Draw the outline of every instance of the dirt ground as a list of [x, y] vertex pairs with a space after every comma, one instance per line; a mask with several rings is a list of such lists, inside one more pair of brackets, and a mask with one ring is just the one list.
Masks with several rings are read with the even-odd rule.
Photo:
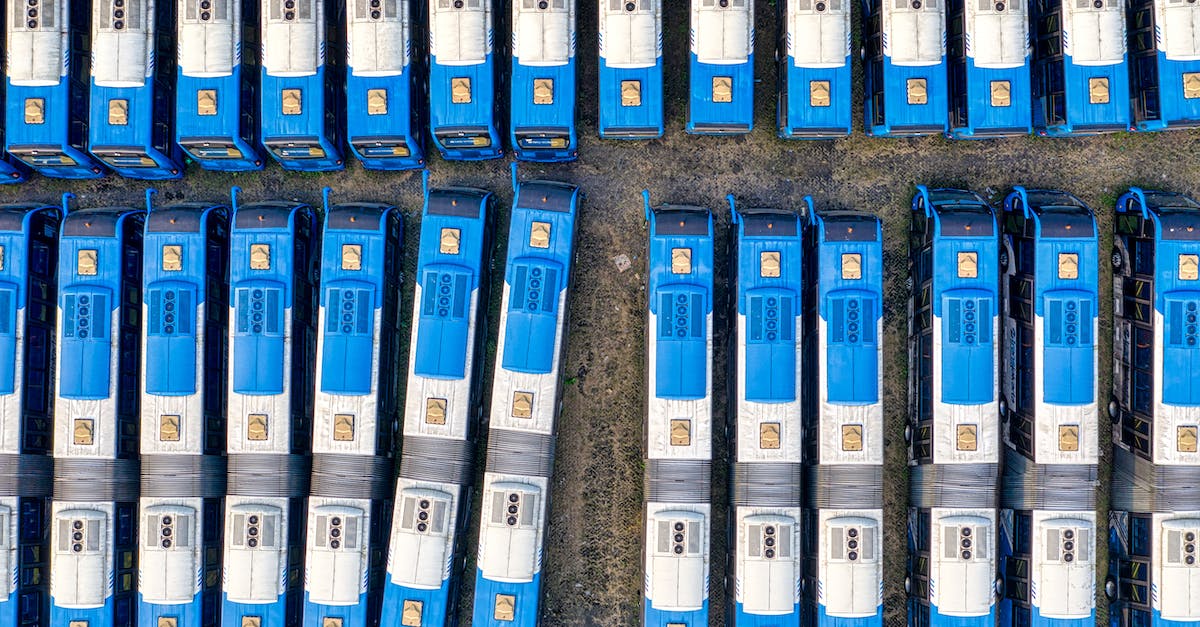
[[[902, 626], [906, 474], [903, 434], [905, 403], [905, 228], [913, 184], [968, 187], [997, 200], [1010, 185], [1055, 187], [1074, 192], [1094, 207], [1101, 219], [1102, 254], [1110, 248], [1112, 207], [1119, 192], [1132, 184], [1200, 194], [1200, 132], [1141, 135], [1125, 134], [1074, 140], [1031, 138], [955, 143], [939, 137], [915, 140], [873, 139], [860, 134], [837, 142], [785, 142], [775, 137], [774, 1], [757, 0], [757, 127], [751, 135], [735, 138], [691, 137], [682, 132], [686, 113], [687, 5], [681, 0], [666, 3], [667, 135], [663, 140], [629, 143], [600, 141], [596, 135], [596, 3], [580, 0], [579, 37], [579, 162], [555, 166], [524, 165], [521, 175], [568, 181], [580, 185], [587, 196], [580, 216], [568, 352], [563, 365], [563, 400], [544, 565], [543, 625], [637, 625], [641, 585], [642, 476], [645, 242], [647, 235], [638, 191], [648, 187], [656, 200], [710, 206], [718, 217], [717, 298], [723, 301], [729, 270], [725, 257], [731, 217], [724, 199], [729, 192], [748, 204], [798, 208], [804, 195], [812, 195], [818, 209], [849, 208], [874, 212], [884, 218], [886, 283], [885, 403], [888, 428], [886, 571], [887, 625]], [[408, 277], [414, 269], [421, 202], [420, 174], [366, 172], [353, 162], [345, 172], [323, 175], [286, 173], [273, 164], [261, 173], [233, 175], [204, 172], [192, 165], [182, 181], [157, 184], [159, 202], [226, 198], [230, 184], [243, 187], [243, 201], [285, 197], [319, 203], [321, 187], [332, 186], [335, 200], [391, 201], [406, 211]], [[38, 178], [20, 186], [0, 186], [0, 202], [55, 199], [66, 190], [77, 194], [77, 206], [140, 203], [146, 184], [113, 177], [79, 184]], [[484, 163], [447, 163], [434, 158], [430, 166], [433, 185], [471, 185], [493, 190], [500, 198], [494, 285], [502, 281], [503, 251], [510, 194], [508, 160]], [[720, 428], [714, 443], [714, 533], [711, 584], [712, 624], [723, 623], [725, 600], [725, 485], [729, 458]], [[1101, 395], [1107, 395], [1111, 365], [1111, 310], [1101, 308]], [[468, 560], [462, 619], [469, 622], [473, 555]], [[714, 381], [725, 382], [726, 355], [722, 347], [715, 358]], [[1101, 264], [1102, 299], [1109, 302], [1111, 286], [1108, 264]], [[715, 419], [725, 418], [725, 390], [716, 386]], [[633, 261], [631, 269], [620, 273], [612, 258], [623, 253]], [[1103, 477], [1112, 450], [1102, 434]], [[728, 321], [718, 316], [715, 331], [722, 338], [729, 330]], [[495, 353], [496, 319], [493, 315], [488, 357]], [[861, 93], [853, 104], [861, 120]]]

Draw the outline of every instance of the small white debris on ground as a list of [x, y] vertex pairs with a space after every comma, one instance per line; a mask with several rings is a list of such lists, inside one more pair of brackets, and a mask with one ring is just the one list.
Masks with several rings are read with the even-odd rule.
[[631, 261], [629, 256], [625, 254], [620, 254], [613, 257], [612, 260], [616, 267], [619, 273], [623, 273], [631, 267]]

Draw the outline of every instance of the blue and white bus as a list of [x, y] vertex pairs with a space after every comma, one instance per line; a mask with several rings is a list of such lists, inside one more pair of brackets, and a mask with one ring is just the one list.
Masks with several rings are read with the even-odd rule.
[[[0, 185], [24, 182], [30, 169], [24, 163], [9, 156], [6, 151], [4, 137], [4, 130], [0, 126]], [[6, 108], [6, 102], [4, 90], [0, 88], [0, 108]], [[4, 55], [3, 48], [4, 41], [0, 39], [0, 55]], [[0, 69], [4, 68], [0, 64]]]
[[504, 88], [496, 57], [497, 47], [492, 0], [426, 0], [429, 4], [429, 126], [433, 141], [446, 160], [484, 160], [502, 157], [503, 149], [498, 117], [499, 103], [497, 95]]
[[881, 627], [883, 622], [882, 513], [883, 414], [882, 391], [882, 228], [880, 219], [868, 213], [840, 210], [816, 213], [811, 198], [805, 198], [809, 217], [805, 229], [805, 266], [804, 361], [811, 369], [802, 392], [806, 437], [804, 454], [805, 484], [801, 553], [804, 557], [802, 617], [806, 624], [822, 627]]
[[516, 158], [527, 161], [554, 162], [573, 161], [577, 156], [577, 143], [575, 126], [575, 96], [576, 92], [575, 47], [576, 0], [521, 0], [512, 4], [512, 53], [510, 79], [510, 139]]
[[474, 477], [475, 434], [482, 409], [481, 384], [486, 344], [492, 221], [496, 204], [490, 191], [458, 187], [429, 190], [427, 174], [417, 266], [404, 417], [404, 440], [391, 527], [381, 624], [421, 627], [450, 627], [457, 624], [458, 594], [464, 567], [465, 539], [471, 508], [471, 488]]
[[949, 108], [948, 76], [946, 62], [946, 0], [863, 0], [864, 79], [865, 83], [864, 122], [867, 134], [877, 136], [914, 136], [946, 133]]
[[738, 209], [730, 196], [735, 241], [731, 254], [735, 293], [732, 314], [737, 326], [730, 339], [731, 370], [730, 431], [734, 454], [730, 470], [730, 571], [727, 576], [728, 624], [741, 627], [799, 624], [802, 575], [801, 544], [802, 419], [800, 354], [802, 345], [803, 217], [795, 212], [761, 208]]
[[664, 131], [662, 45], [663, 41], [662, 0], [598, 0], [600, 9], [599, 26], [599, 81], [598, 126], [601, 139], [651, 139], [661, 137]]
[[1132, 0], [1127, 11], [1129, 39], [1130, 88], [1133, 122], [1136, 129], [1146, 131], [1197, 127], [1200, 123], [1200, 34], [1193, 25], [1199, 20], [1200, 7], [1186, 0]]
[[315, 280], [319, 275], [318, 235], [313, 209], [304, 203], [277, 201], [239, 205], [234, 187], [229, 272], [229, 346], [226, 426], [228, 471], [224, 534], [221, 623], [224, 627], [291, 627], [301, 623], [305, 526], [304, 500], [308, 493], [316, 353], [314, 325], [317, 318]]
[[514, 200], [508, 240], [508, 249], [500, 312], [499, 337], [489, 416], [487, 453], [483, 484], [472, 625], [503, 627], [514, 625], [534, 627], [540, 624], [540, 598], [555, 443], [555, 424], [561, 403], [559, 395], [560, 366], [566, 349], [566, 325], [580, 191], [575, 185], [548, 181], [519, 182], [515, 163], [513, 169]]
[[1197, 546], [1200, 535], [1200, 494], [1194, 489], [1200, 479], [1200, 453], [1197, 449], [1197, 425], [1200, 421], [1200, 389], [1192, 368], [1198, 357], [1197, 323], [1200, 305], [1200, 203], [1182, 194], [1132, 188], [1117, 199], [1112, 260], [1114, 279], [1114, 356], [1113, 385], [1109, 411], [1113, 424], [1114, 459], [1109, 524], [1109, 573], [1106, 583], [1111, 627], [1179, 627], [1200, 625], [1200, 584]]
[[403, 234], [403, 218], [399, 209], [390, 205], [358, 202], [330, 206], [326, 187], [319, 301], [312, 481], [308, 503], [304, 585], [305, 591], [304, 626], [324, 627], [332, 623], [348, 627], [375, 627], [378, 622], [383, 593], [388, 520], [391, 511], [395, 419], [398, 412], [400, 331], [399, 316]]
[[342, 6], [329, 0], [261, 0], [260, 9], [261, 62], [260, 103], [258, 109], [260, 139], [267, 151], [286, 169], [304, 171], [334, 171], [343, 169], [343, 139], [346, 87], [343, 73], [345, 58], [338, 54], [344, 46], [344, 32], [342, 28]]
[[66, 212], [59, 243], [57, 365], [54, 416], [54, 493], [52, 511], [50, 570], [50, 625], [87, 625], [91, 627], [132, 627], [137, 624], [137, 551], [140, 341], [142, 250], [144, 214], [140, 209], [110, 207]]
[[779, 23], [777, 127], [779, 136], [786, 139], [817, 139], [842, 137], [852, 132], [852, 68], [850, 50], [852, 33], [850, 0], [780, 0], [777, 5]]
[[351, 0], [347, 6], [347, 81], [347, 139], [351, 150], [367, 169], [400, 170], [423, 167], [425, 160], [423, 101], [426, 40], [421, 34], [419, 18], [424, 15], [424, 0]]
[[909, 231], [909, 272], [911, 291], [908, 310], [909, 404], [906, 438], [909, 450], [910, 504], [907, 529], [908, 553], [906, 586], [909, 626], [950, 625], [996, 627], [996, 540], [1000, 451], [998, 262], [999, 230], [991, 205], [975, 193], [956, 189], [932, 189], [919, 185], [913, 201]]
[[711, 526], [711, 441], [714, 427], [712, 397], [714, 232], [711, 212], [706, 208], [667, 204], [651, 208], [649, 191], [643, 191], [643, 204], [650, 231], [647, 283], [647, 357], [648, 396], [645, 453], [645, 495], [643, 623], [646, 627], [701, 627], [709, 623], [709, 585]]
[[1000, 249], [1001, 323], [1003, 327], [1000, 412], [1005, 446], [998, 547], [1003, 593], [999, 607], [1000, 625], [1080, 627], [1095, 625], [1096, 532], [1095, 495], [1098, 453], [1097, 351], [1098, 309], [1098, 238], [1092, 210], [1068, 192], [1016, 188], [1004, 200]]
[[1130, 81], [1127, 54], [1125, 2], [1121, 0], [1030, 0], [1030, 22], [1033, 33], [1032, 93], [1033, 99], [1033, 126], [1039, 134], [1053, 136], [1084, 135], [1131, 130]]
[[146, 0], [99, 0], [92, 5], [89, 149], [94, 156], [119, 175], [128, 178], [157, 180], [181, 178], [183, 153], [175, 142], [173, 123], [175, 115], [173, 84], [175, 53], [175, 37], [169, 26], [175, 19], [175, 2]]
[[59, 178], [86, 179], [104, 176], [104, 168], [87, 150], [89, 113], [88, 105], [89, 83], [88, 73], [90, 16], [82, 5], [72, 12], [69, 0], [21, 0], [7, 4], [5, 84], [6, 88], [5, 133], [6, 149], [11, 156], [44, 175]]
[[1028, 6], [1025, 2], [1010, 3], [1005, 0], [948, 0], [947, 14], [948, 50], [949, 131], [952, 138], [967, 139], [1025, 135], [1032, 133], [1030, 46]]
[[754, 108], [754, 49], [755, 29], [753, 0], [691, 0], [690, 29], [689, 103], [686, 129], [688, 133], [712, 135], [744, 134], [752, 131]]
[[46, 623], [49, 612], [50, 499], [52, 486], [53, 386], [53, 349], [55, 342], [58, 242], [61, 213], [57, 207], [32, 204], [0, 206], [0, 381], [0, 471], [4, 480], [0, 484], [0, 582], [0, 623], [22, 627], [38, 627]]
[[148, 191], [142, 275], [143, 310], [140, 427], [140, 460], [141, 484], [138, 568], [138, 618], [140, 627], [157, 627], [165, 621], [174, 627], [205, 627], [217, 624], [220, 607], [220, 571], [222, 499], [225, 492], [225, 381], [229, 223], [228, 208], [220, 204], [195, 202], [152, 208]]
[[186, 155], [207, 170], [236, 172], [260, 170], [264, 165], [258, 138], [259, 77], [258, 60], [258, 6], [256, 2], [244, 3], [237, 0], [177, 0], [177, 17], [176, 26], [177, 64], [175, 92], [175, 140]]

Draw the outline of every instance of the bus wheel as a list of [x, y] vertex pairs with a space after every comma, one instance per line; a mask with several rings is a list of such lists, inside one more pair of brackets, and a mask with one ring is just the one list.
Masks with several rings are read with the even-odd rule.
[[1120, 270], [1123, 265], [1123, 258], [1119, 250], [1118, 251], [1115, 247], [1111, 255], [1111, 263], [1114, 270]]
[[999, 254], [999, 259], [1000, 267], [1002, 271], [1006, 271], [1008, 267], [1009, 261], [1008, 254], [1007, 250], [1002, 248]]
[[1106, 597], [1110, 600], [1114, 600], [1116, 598], [1118, 589], [1115, 581], [1111, 577], [1107, 577], [1104, 588]]
[[1120, 412], [1119, 411], [1119, 405], [1115, 399], [1111, 399], [1107, 407], [1108, 412], [1111, 420], [1115, 423], [1119, 421]]

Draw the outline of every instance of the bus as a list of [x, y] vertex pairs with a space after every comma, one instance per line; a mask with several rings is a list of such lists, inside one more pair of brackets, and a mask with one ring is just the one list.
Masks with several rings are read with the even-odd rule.
[[68, 210], [69, 194], [63, 200], [63, 220], [59, 244], [57, 332], [54, 419], [54, 488], [51, 529], [49, 624], [100, 627], [132, 627], [137, 624], [137, 553], [140, 339], [142, 256], [144, 211], [128, 207]]
[[317, 328], [316, 387], [312, 474], [307, 516], [304, 626], [323, 627], [332, 622], [347, 627], [377, 626], [383, 591], [388, 520], [391, 510], [394, 435], [398, 406], [400, 331], [399, 316], [404, 216], [394, 205], [358, 202], [331, 205], [326, 187]]
[[235, 0], [176, 0], [177, 19], [175, 32], [178, 51], [175, 97], [175, 140], [187, 157], [207, 170], [232, 172], [261, 170], [264, 164], [258, 137], [258, 92], [259, 72], [257, 51], [259, 47], [258, 6], [255, 2], [245, 3]]
[[863, 0], [864, 78], [864, 124], [868, 135], [884, 137], [899, 137], [941, 134], [947, 132], [949, 105], [948, 78], [946, 63], [946, 43], [945, 0]]
[[499, 158], [504, 154], [498, 117], [499, 103], [497, 96], [503, 90], [503, 80], [496, 60], [498, 40], [495, 33], [493, 0], [427, 0], [429, 4], [429, 126], [433, 141], [445, 160], [482, 160]]
[[414, 286], [414, 302], [404, 412], [404, 439], [392, 513], [381, 624], [421, 627], [451, 627], [457, 624], [458, 594], [465, 562], [465, 538], [470, 516], [475, 453], [475, 434], [482, 411], [481, 392], [486, 344], [491, 260], [491, 225], [496, 211], [494, 195], [487, 191], [462, 187], [430, 189], [427, 172], [424, 176], [424, 205]]
[[573, 161], [577, 156], [577, 143], [575, 127], [575, 44], [576, 0], [526, 0], [512, 3], [512, 53], [510, 79], [510, 140], [517, 159], [527, 161], [552, 162]]
[[661, 137], [664, 131], [662, 43], [663, 39], [662, 0], [599, 0], [600, 9], [599, 28], [599, 83], [598, 126], [600, 137], [606, 139], [652, 139]]
[[731, 505], [729, 558], [727, 624], [736, 626], [799, 625], [802, 562], [800, 553], [802, 420], [800, 393], [803, 384], [800, 351], [802, 345], [803, 217], [792, 211], [753, 207], [740, 210], [729, 196], [734, 232], [730, 261], [735, 270], [730, 317], [736, 321], [736, 332], [729, 335], [730, 373], [729, 428], [732, 450], [736, 452], [730, 470]]
[[1096, 498], [1098, 447], [1097, 353], [1098, 305], [1097, 233], [1092, 209], [1065, 191], [1015, 189], [1004, 199], [999, 253], [1002, 337], [1000, 410], [1004, 448], [998, 555], [1003, 593], [999, 605], [1000, 625], [1079, 626], [1095, 624]]
[[777, 16], [780, 26], [778, 44], [778, 95], [776, 115], [778, 136], [785, 139], [821, 139], [842, 137], [852, 133], [851, 108], [852, 73], [851, 52], [851, 2], [847, 0], [781, 0], [777, 5]]
[[347, 9], [347, 80], [347, 139], [351, 150], [366, 169], [389, 170], [405, 170], [423, 167], [425, 160], [423, 133], [425, 121], [420, 100], [424, 89], [426, 40], [419, 28], [424, 13], [424, 2], [408, 0], [351, 0]]
[[650, 229], [647, 278], [647, 360], [648, 394], [645, 450], [645, 495], [643, 624], [648, 627], [701, 627], [709, 623], [709, 551], [711, 538], [712, 372], [714, 285], [713, 272], [714, 238], [712, 214], [707, 208], [667, 204], [651, 207], [649, 191], [643, 191], [644, 213]]
[[690, 79], [687, 132], [692, 134], [725, 135], [749, 133], [753, 127], [754, 99], [754, 49], [755, 29], [753, 0], [691, 0], [690, 29]]
[[156, 208], [152, 204], [153, 189], [147, 192], [142, 279], [143, 306], [140, 435], [141, 484], [138, 568], [138, 615], [140, 627], [156, 627], [168, 620], [173, 627], [206, 627], [217, 624], [220, 606], [220, 571], [222, 499], [225, 492], [225, 371], [228, 309], [226, 279], [229, 262], [229, 211], [225, 205], [207, 202], [184, 202]]
[[948, 51], [949, 133], [952, 138], [966, 139], [1027, 135], [1032, 132], [1031, 83], [1028, 4], [1021, 2], [1011, 3], [1004, 0], [981, 1], [975, 4], [966, 0], [949, 0], [947, 11]]
[[9, 585], [0, 590], [0, 622], [18, 627], [41, 627], [49, 616], [49, 529], [53, 464], [52, 453], [53, 417], [53, 348], [55, 344], [58, 241], [62, 213], [57, 207], [30, 203], [0, 206], [0, 364], [0, 462], [4, 479], [0, 487], [0, 552], [4, 564], [0, 575]]
[[106, 171], [88, 151], [88, 68], [90, 53], [90, 15], [82, 5], [72, 12], [69, 0], [24, 0], [7, 3], [5, 85], [6, 89], [5, 130], [6, 149], [10, 156], [46, 176], [58, 178], [85, 179], [102, 177]]
[[140, 0], [98, 0], [92, 4], [89, 148], [91, 153], [113, 171], [126, 178], [154, 180], [181, 178], [183, 153], [175, 142], [174, 130], [175, 104], [173, 91], [176, 53], [174, 32], [166, 27], [175, 21], [175, 2]]
[[520, 182], [515, 163], [512, 174], [514, 195], [500, 317], [499, 337], [488, 426], [488, 443], [483, 483], [472, 624], [502, 627], [512, 624], [536, 627], [540, 622], [539, 607], [555, 443], [555, 424], [561, 403], [559, 395], [560, 366], [566, 350], [566, 325], [576, 229], [575, 224], [581, 194], [578, 187], [564, 183], [540, 180]]
[[1127, 27], [1129, 36], [1130, 92], [1134, 128], [1141, 131], [1149, 131], [1182, 128], [1193, 128], [1200, 125], [1200, 37], [1191, 26], [1197, 19], [1197, 5], [1183, 0], [1132, 0], [1127, 9]]
[[963, 626], [996, 627], [996, 538], [1000, 452], [998, 263], [999, 233], [992, 207], [980, 196], [967, 190], [930, 188], [918, 184], [908, 232], [910, 295], [908, 311], [909, 393], [907, 435], [910, 494], [907, 528], [908, 558], [907, 562], [908, 624], [917, 627], [950, 623]]
[[228, 471], [224, 521], [221, 624], [225, 627], [289, 627], [300, 624], [302, 609], [302, 582], [306, 517], [304, 498], [308, 496], [315, 368], [316, 280], [320, 273], [319, 238], [312, 208], [300, 202], [270, 201], [239, 205], [237, 187], [231, 191], [233, 208], [230, 249], [229, 290], [229, 347], [226, 427]]
[[1120, 0], [1032, 0], [1030, 4], [1033, 45], [1032, 84], [1034, 130], [1040, 135], [1055, 136], [1085, 135], [1131, 130], [1130, 79], [1127, 61], [1125, 2]]
[[841, 210], [816, 212], [811, 197], [805, 198], [808, 217], [804, 231], [804, 294], [803, 362], [815, 371], [805, 378], [801, 397], [806, 433], [813, 434], [804, 442], [805, 486], [801, 527], [800, 555], [804, 556], [802, 620], [811, 626], [883, 627], [882, 517], [883, 410], [882, 401], [882, 225], [878, 217], [864, 212]]
[[343, 73], [345, 58], [337, 54], [345, 44], [341, 21], [343, 12], [341, 3], [332, 0], [260, 0], [261, 67], [259, 117], [259, 133], [262, 144], [284, 169], [303, 171], [334, 171], [343, 169], [343, 134], [346, 100], [346, 85]]
[[1163, 627], [1200, 623], [1200, 584], [1193, 575], [1197, 566], [1197, 539], [1200, 535], [1200, 501], [1194, 487], [1200, 479], [1200, 454], [1196, 446], [1200, 407], [1200, 388], [1191, 375], [1197, 346], [1196, 325], [1200, 296], [1196, 289], [1200, 276], [1200, 203], [1182, 194], [1132, 188], [1117, 198], [1112, 263], [1114, 278], [1113, 385], [1109, 411], [1113, 426], [1114, 459], [1109, 522], [1109, 569], [1105, 587], [1112, 627], [1152, 626]]

